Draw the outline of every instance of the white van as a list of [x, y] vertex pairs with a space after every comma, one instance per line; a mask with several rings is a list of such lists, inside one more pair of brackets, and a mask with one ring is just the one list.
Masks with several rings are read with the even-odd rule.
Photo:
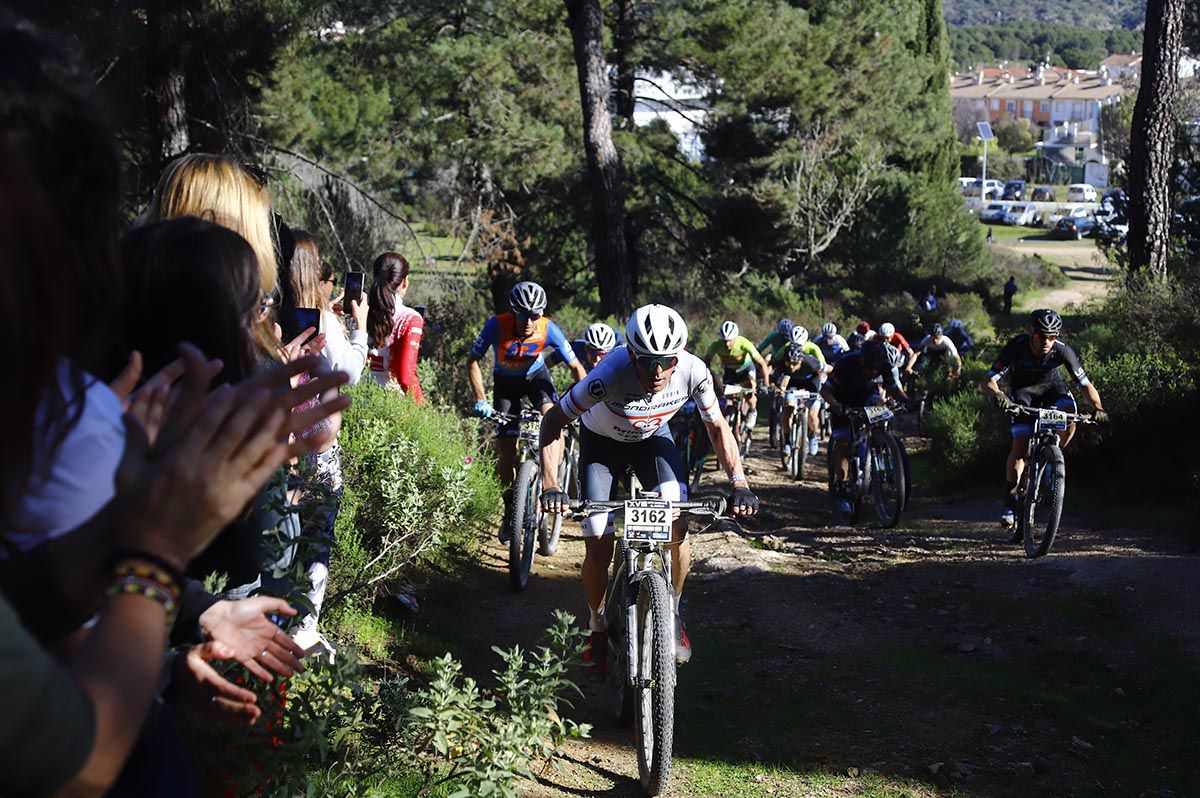
[[1097, 193], [1094, 187], [1089, 184], [1082, 183], [1068, 185], [1067, 198], [1068, 202], [1097, 202]]

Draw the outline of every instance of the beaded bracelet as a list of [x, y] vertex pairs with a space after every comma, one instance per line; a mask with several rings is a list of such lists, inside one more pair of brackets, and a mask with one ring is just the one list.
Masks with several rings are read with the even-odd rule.
[[173, 576], [155, 564], [133, 559], [126, 559], [117, 564], [113, 573], [113, 578], [105, 592], [106, 597], [121, 595], [140, 595], [159, 602], [166, 612], [168, 629], [173, 623], [177, 613], [182, 592], [179, 583]]

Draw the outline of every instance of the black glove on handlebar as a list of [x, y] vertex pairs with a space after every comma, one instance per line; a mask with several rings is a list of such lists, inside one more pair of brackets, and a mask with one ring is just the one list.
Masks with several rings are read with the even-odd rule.
[[544, 512], [564, 515], [569, 513], [569, 506], [570, 500], [568, 494], [563, 490], [556, 488], [550, 488], [543, 491], [540, 498], [541, 505]]
[[734, 488], [730, 503], [732, 508], [736, 514], [752, 514], [758, 511], [759, 501], [756, 495], [748, 488]]
[[1003, 411], [1009, 411], [1015, 409], [1017, 406], [1013, 400], [1005, 394], [1001, 394], [995, 398], [996, 404], [999, 409]]

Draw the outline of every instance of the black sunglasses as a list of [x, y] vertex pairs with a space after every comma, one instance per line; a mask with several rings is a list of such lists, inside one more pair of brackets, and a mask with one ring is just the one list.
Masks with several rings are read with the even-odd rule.
[[647, 355], [645, 356], [638, 356], [636, 360], [638, 364], [652, 374], [660, 367], [664, 372], [673, 368], [678, 364], [678, 356], [659, 356]]

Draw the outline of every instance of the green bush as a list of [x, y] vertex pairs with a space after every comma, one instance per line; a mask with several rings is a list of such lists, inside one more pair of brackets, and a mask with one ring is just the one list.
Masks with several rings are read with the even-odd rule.
[[331, 562], [331, 593], [336, 597], [362, 603], [370, 600], [383, 582], [419, 560], [436, 560], [450, 550], [472, 547], [477, 539], [476, 533], [500, 507], [500, 493], [491, 456], [484, 454], [467, 424], [455, 415], [432, 407], [420, 407], [400, 393], [382, 389], [366, 379], [350, 390], [354, 402], [346, 412], [339, 440], [342, 448], [345, 491], [335, 529], [336, 550]]
[[1008, 418], [997, 409], [989, 398], [975, 390], [965, 389], [934, 405], [928, 424], [933, 440], [932, 450], [935, 460], [945, 472], [960, 478], [966, 476], [985, 476], [991, 473], [999, 473], [1009, 444]]

